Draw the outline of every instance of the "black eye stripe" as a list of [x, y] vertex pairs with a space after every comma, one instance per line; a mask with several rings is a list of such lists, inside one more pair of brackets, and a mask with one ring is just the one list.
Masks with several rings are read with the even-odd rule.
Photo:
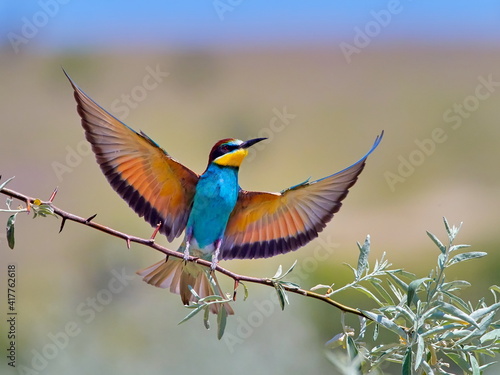
[[216, 149], [212, 156], [212, 160], [213, 160], [236, 149], [238, 149], [238, 147], [237, 145], [233, 145], [223, 144]]
[[230, 152], [236, 149], [238, 149], [239, 146], [230, 144], [224, 144], [219, 147], [220, 150], [224, 153]]

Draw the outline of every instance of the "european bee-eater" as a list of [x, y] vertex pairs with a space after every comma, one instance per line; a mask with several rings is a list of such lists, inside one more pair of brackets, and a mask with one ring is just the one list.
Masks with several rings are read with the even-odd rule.
[[[111, 186], [136, 212], [155, 228], [161, 222], [160, 231], [171, 241], [185, 232], [184, 239], [178, 250], [186, 254], [212, 261], [213, 269], [220, 259], [242, 259], [265, 258], [295, 250], [316, 238], [333, 216], [340, 208], [343, 200], [363, 169], [368, 156], [379, 144], [383, 135], [378, 136], [368, 153], [351, 166], [337, 173], [312, 182], [308, 180], [278, 193], [246, 191], [240, 188], [238, 181], [239, 167], [248, 153], [247, 149], [265, 138], [259, 138], [243, 141], [231, 138], [220, 140], [213, 147], [209, 155], [207, 168], [200, 176], [175, 160], [143, 132], [137, 133], [101, 107], [80, 89], [66, 73], [74, 90], [78, 113], [81, 117], [86, 139], [90, 142], [97, 161]], [[147, 283], [164, 288], [180, 295], [183, 303], [187, 305], [195, 299], [190, 287], [201, 297], [212, 295], [224, 296], [213, 272], [200, 265], [177, 258], [165, 259], [139, 272]], [[221, 304], [213, 304], [210, 309], [217, 313]], [[234, 313], [227, 303], [223, 305], [229, 314]]]

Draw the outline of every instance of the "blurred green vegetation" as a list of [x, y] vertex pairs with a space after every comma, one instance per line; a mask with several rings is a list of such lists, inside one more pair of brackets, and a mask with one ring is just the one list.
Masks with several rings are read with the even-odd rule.
[[[320, 237], [336, 244], [333, 252], [299, 283], [307, 289], [317, 284], [346, 283], [352, 275], [343, 263], [355, 264], [358, 254], [356, 242], [372, 235], [372, 262], [384, 252], [395, 266], [425, 277], [435, 264], [436, 250], [424, 231], [440, 232], [442, 215], [453, 224], [466, 223], [458, 239], [489, 256], [451, 269], [448, 277], [465, 278], [473, 284], [461, 297], [475, 301], [483, 296], [490, 298], [487, 287], [498, 282], [500, 199], [499, 139], [500, 91], [496, 88], [454, 131], [442, 114], [474, 93], [480, 77], [500, 79], [498, 50], [397, 46], [362, 51], [363, 57], [348, 65], [337, 50], [312, 49], [223, 52], [205, 51], [163, 54], [113, 54], [33, 55], [24, 58], [2, 50], [0, 69], [1, 92], [0, 173], [4, 179], [16, 175], [9, 188], [46, 200], [56, 185], [60, 189], [54, 203], [63, 209], [85, 217], [98, 213], [95, 221], [137, 236], [148, 237], [153, 230], [112, 191], [90, 153], [84, 153], [83, 135], [70, 87], [61, 70], [61, 65], [82, 89], [107, 110], [120, 98], [142, 84], [148, 66], [170, 73], [123, 120], [130, 126], [144, 131], [178, 160], [199, 173], [205, 168], [210, 147], [220, 138], [233, 137], [244, 139], [264, 135], [271, 140], [241, 167], [240, 182], [245, 189], [277, 191], [312, 177], [319, 178], [340, 170], [359, 159], [367, 150], [383, 128], [386, 135], [336, 216]], [[246, 323], [256, 317], [257, 303], [272, 300], [272, 289], [251, 285], [249, 299], [243, 303], [241, 292], [226, 332], [242, 339], [237, 342], [217, 341], [215, 330], [206, 332], [201, 321], [177, 326], [187, 312], [176, 295], [148, 286], [136, 276], [90, 319], [79, 307], [107, 287], [115, 272], [125, 271], [127, 276], [161, 258], [159, 254], [133, 244], [131, 251], [119, 240], [71, 223], [58, 235], [60, 219], [33, 220], [19, 215], [16, 224], [16, 250], [8, 250], [4, 235], [0, 239], [0, 266], [14, 261], [18, 267], [18, 365], [30, 366], [35, 354], [52, 342], [48, 335], [63, 331], [67, 322], [75, 322], [81, 330], [42, 370], [47, 373], [193, 373], [202, 369], [207, 374], [237, 368], [240, 373], [322, 373], [334, 371], [323, 354], [323, 344], [341, 330], [338, 311], [319, 302], [290, 295], [291, 305], [282, 313], [275, 304], [273, 311], [241, 338]], [[407, 178], [390, 189], [383, 173], [398, 173], [399, 155], [406, 160], [417, 147], [415, 141], [427, 139], [438, 126], [449, 136]], [[223, 262], [223, 266], [235, 272], [270, 278], [281, 263], [287, 269], [298, 258], [300, 264], [313, 255], [316, 241], [297, 252], [266, 260]], [[360, 293], [339, 294], [340, 303], [367, 309], [369, 303]], [[284, 110], [296, 116], [276, 131], [271, 128], [271, 119]], [[70, 170], [58, 177], [53, 163], [66, 164], [69, 153], [74, 156]], [[6, 336], [2, 333], [0, 343], [6, 347]], [[0, 367], [5, 368], [5, 356], [0, 357]], [[227, 290], [232, 285], [224, 279]]]

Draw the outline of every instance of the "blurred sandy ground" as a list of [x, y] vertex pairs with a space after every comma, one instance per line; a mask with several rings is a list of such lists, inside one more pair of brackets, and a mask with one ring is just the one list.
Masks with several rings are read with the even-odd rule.
[[[465, 223], [457, 241], [471, 244], [473, 250], [488, 251], [488, 257], [454, 266], [448, 277], [467, 279], [474, 285], [463, 293], [464, 298], [492, 297], [486, 288], [498, 282], [498, 224], [500, 217], [499, 185], [500, 86], [493, 87], [488, 98], [477, 100], [477, 108], [462, 115], [458, 129], [442, 117], [457, 104], [475, 104], [476, 87], [489, 78], [500, 83], [500, 50], [490, 47], [427, 46], [407, 44], [372, 45], [347, 63], [338, 46], [263, 49], [168, 51], [161, 53], [119, 53], [15, 54], [7, 44], [0, 53], [0, 114], [0, 171], [2, 179], [17, 176], [8, 187], [45, 200], [58, 185], [57, 206], [85, 218], [97, 213], [95, 221], [134, 235], [148, 237], [152, 230], [112, 191], [84, 143], [72, 93], [61, 67], [95, 100], [107, 109], [117, 109], [123, 94], [147, 92], [126, 115], [125, 123], [148, 134], [173, 156], [200, 174], [205, 169], [208, 152], [215, 141], [224, 137], [248, 138], [267, 135], [271, 140], [241, 167], [240, 182], [244, 189], [277, 191], [310, 178], [319, 178], [342, 169], [359, 159], [370, 147], [376, 135], [385, 130], [384, 142], [368, 161], [367, 166], [338, 215], [316, 241], [297, 252], [266, 260], [222, 262], [230, 270], [258, 277], [271, 277], [279, 265], [290, 266], [295, 259], [305, 261], [297, 278], [303, 287], [332, 283], [341, 285], [351, 279], [345, 263], [356, 264], [357, 243], [370, 233], [372, 241], [372, 262], [385, 251], [393, 264], [424, 277], [435, 265], [438, 251], [424, 232], [429, 229], [444, 241], [443, 215], [453, 224]], [[249, 300], [235, 303], [236, 317], [229, 319], [225, 340], [217, 341], [215, 330], [205, 331], [200, 317], [180, 326], [176, 325], [187, 313], [175, 295], [145, 285], [133, 272], [162, 258], [152, 250], [135, 245], [128, 251], [124, 242], [70, 222], [59, 235], [60, 218], [34, 219], [20, 215], [16, 224], [16, 249], [8, 249], [3, 232], [0, 237], [1, 277], [4, 286], [7, 263], [17, 263], [18, 365], [34, 368], [32, 361], [45, 350], [46, 363], [38, 362], [40, 373], [60, 374], [115, 373], [227, 373], [238, 369], [239, 374], [270, 373], [280, 374], [334, 371], [323, 354], [323, 343], [339, 332], [339, 311], [312, 300], [290, 296], [291, 304], [282, 313], [274, 303], [271, 289], [249, 284]], [[419, 160], [417, 143], [429, 138], [440, 127], [447, 139]], [[411, 154], [419, 164], [392, 188], [387, 181], [388, 172], [398, 174], [402, 159], [409, 160]], [[139, 90], [149, 68], [169, 73], [153, 90]], [[356, 307], [372, 306], [359, 295], [345, 294], [338, 297], [341, 302]], [[336, 244], [325, 262], [314, 259], [315, 250], [324, 243]], [[120, 273], [121, 290], [109, 293], [110, 283]], [[5, 314], [6, 290], [1, 288], [1, 314]], [[285, 122], [272, 119], [285, 110], [290, 115]], [[75, 334], [66, 341], [61, 333], [68, 329]], [[2, 349], [7, 345], [6, 334], [1, 334]], [[56, 171], [62, 164], [69, 168], [62, 173]], [[54, 347], [54, 337], [59, 337], [60, 348]], [[0, 365], [8, 369], [2, 354]]]

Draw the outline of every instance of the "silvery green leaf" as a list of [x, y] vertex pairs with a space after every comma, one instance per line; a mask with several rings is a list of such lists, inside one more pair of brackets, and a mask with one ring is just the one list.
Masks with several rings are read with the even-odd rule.
[[1, 183], [0, 186], [0, 191], [12, 180], [16, 177], [14, 176]]
[[346, 333], [342, 332], [337, 334], [336, 335], [325, 343], [325, 346], [330, 349], [333, 349], [342, 345], [343, 345], [345, 334]]
[[201, 298], [196, 302], [200, 303], [204, 303], [207, 304], [216, 301], [222, 301], [223, 299], [223, 297], [218, 295], [212, 295], [208, 296]]
[[[285, 290], [281, 285], [280, 288], [283, 294], [284, 300], [288, 306], [289, 302], [288, 296]], [[284, 310], [284, 307], [283, 308]]]
[[489, 289], [496, 292], [500, 293], [500, 286], [496, 285], [491, 285]]
[[356, 279], [359, 280], [362, 276], [368, 269], [368, 259], [370, 251], [370, 237], [368, 234], [363, 245], [361, 246], [358, 241], [357, 245], [360, 251], [360, 254], [358, 258], [356, 273]]
[[434, 375], [434, 372], [431, 367], [428, 363], [428, 362], [424, 360], [421, 364], [425, 374], [428, 375]]
[[457, 340], [466, 338], [470, 336], [471, 332], [471, 330], [465, 329], [460, 330], [456, 329], [452, 331], [447, 331], [439, 338], [443, 341], [444, 340]]
[[469, 352], [468, 354], [472, 370], [472, 375], [480, 375], [481, 373], [477, 360], [474, 355], [474, 354]]
[[324, 284], [319, 284], [309, 289], [312, 291], [314, 291], [320, 289], [331, 289], [332, 286]]
[[488, 314], [493, 311], [500, 309], [500, 302], [499, 302], [490, 306], [473, 311], [470, 315], [472, 318], [477, 320]]
[[430, 232], [426, 231], [427, 234], [440, 250], [441, 252], [441, 253], [445, 254], [446, 252], [446, 246], [442, 244], [442, 243], [435, 235]]
[[395, 323], [383, 315], [370, 312], [370, 311], [361, 310], [363, 314], [379, 324], [383, 326], [387, 329], [397, 334], [405, 340], [407, 341], [408, 337], [406, 331]]
[[13, 250], [15, 245], [14, 226], [17, 214], [12, 214], [8, 219], [6, 229], [6, 233], [8, 245]]
[[[464, 349], [468, 349], [470, 348], [477, 354], [484, 354], [489, 356], [493, 358], [496, 358], [499, 350], [500, 350], [500, 346], [495, 346], [485, 347], [477, 349], [478, 348], [474, 345], [470, 345], [472, 346], [464, 346]], [[483, 365], [479, 367], [482, 369]], [[490, 347], [494, 349], [490, 349], [490, 348]]]
[[452, 293], [450, 293], [447, 291], [442, 291], [442, 293], [450, 298], [455, 305], [459, 305], [465, 312], [470, 313], [470, 307], [464, 300]]
[[413, 273], [406, 271], [402, 269], [397, 269], [399, 270], [395, 270], [387, 271], [387, 273], [396, 274], [403, 277], [407, 278], [412, 281], [416, 279], [416, 275]]
[[352, 288], [357, 290], [363, 293], [372, 299], [378, 304], [381, 306], [385, 305], [369, 290], [363, 286], [359, 285], [353, 285]]
[[412, 373], [412, 351], [411, 347], [408, 347], [403, 358], [402, 369], [402, 375], [411, 375]]
[[427, 319], [429, 319], [439, 307], [440, 306], [434, 306], [431, 308], [426, 310], [421, 316], [424, 321]]
[[487, 253], [485, 252], [469, 252], [467, 253], [462, 253], [455, 256], [448, 262], [448, 266], [450, 266], [456, 263], [457, 263], [468, 260], [483, 257], [487, 255]]
[[207, 330], [210, 329], [210, 324], [209, 319], [210, 309], [208, 308], [206, 308], [204, 314], [204, 325]]
[[401, 291], [389, 280], [387, 280], [387, 282], [389, 286], [389, 288], [399, 301], [401, 301], [403, 297], [403, 295]]
[[[497, 365], [499, 363], [495, 361], [491, 361], [491, 362], [484, 364], [480, 366], [480, 370], [483, 371], [487, 368], [493, 365]], [[493, 353], [492, 357], [495, 357], [496, 355], [496, 353]]]
[[415, 356], [415, 361], [414, 368], [415, 372], [421, 365], [423, 358], [423, 357], [425, 350], [425, 345], [423, 337], [419, 334], [417, 337], [417, 348]]
[[284, 310], [285, 306], [285, 304], [289, 304], [288, 297], [285, 290], [283, 288], [280, 284], [281, 283], [278, 282], [274, 283], [274, 286], [278, 296], [278, 300], [280, 304], [281, 309]]
[[394, 310], [396, 311], [405, 318], [408, 322], [412, 322], [416, 320], [417, 318], [415, 314], [410, 308], [409, 306], [405, 305], [397, 305], [399, 306], [395, 306]]
[[464, 287], [468, 287], [472, 285], [468, 282], [463, 280], [454, 280], [454, 281], [443, 283], [441, 287], [441, 290], [446, 291], [453, 291], [462, 289]]
[[445, 302], [440, 302], [439, 305], [440, 305], [439, 309], [444, 312], [449, 314], [463, 321], [473, 325], [477, 328], [479, 328], [479, 327], [476, 321], [470, 316], [461, 310], [454, 306]]
[[[360, 327], [359, 332], [358, 339], [364, 339], [366, 333], [367, 327], [367, 319], [363, 317], [360, 316], [359, 319]], [[376, 324], [373, 326], [377, 326]]]
[[218, 334], [217, 336], [219, 340], [222, 338], [224, 333], [227, 321], [227, 315], [228, 317], [227, 311], [225, 305], [221, 305], [217, 316], [218, 330]]
[[454, 245], [450, 247], [449, 252], [452, 252], [463, 248], [467, 248], [471, 246], [470, 245], [464, 244], [460, 244], [458, 245]]
[[201, 304], [203, 305], [196, 305], [187, 307], [189, 308], [193, 308], [193, 311], [192, 311], [177, 324], [181, 324], [190, 319], [197, 314], [204, 308], [209, 308], [207, 307], [209, 306]]
[[378, 337], [379, 331], [379, 325], [377, 324], [375, 324], [374, 327], [373, 340], [376, 341]]
[[410, 306], [416, 296], [416, 291], [421, 284], [425, 282], [431, 280], [427, 277], [419, 279], [415, 280], [414, 280], [408, 285], [407, 294], [407, 305]]
[[483, 344], [488, 341], [493, 341], [500, 340], [500, 328], [498, 328], [486, 333], [480, 338], [480, 342]]
[[200, 298], [200, 297], [191, 285], [188, 285], [188, 288], [189, 290], [193, 295], [196, 299], [197, 300], [201, 299]]
[[343, 264], [351, 269], [354, 275], [355, 280], [358, 280], [357, 271], [357, 269], [353, 267], [349, 264], [347, 263], [343, 263]]
[[451, 235], [451, 229], [447, 220], [444, 216], [443, 219], [446, 231], [448, 235]]
[[384, 299], [387, 304], [394, 304], [394, 301], [390, 294], [386, 291], [384, 287], [375, 279], [370, 279], [368, 280], [377, 291]]
[[462, 226], [463, 222], [462, 221], [458, 227], [454, 226], [451, 227], [449, 233], [449, 237], [450, 243], [454, 241], [455, 238], [458, 234]]
[[438, 266], [440, 269], [444, 269], [445, 268], [445, 264], [447, 257], [447, 255], [445, 254], [440, 254], [438, 257], [437, 264], [438, 262]]
[[346, 345], [347, 347], [347, 352], [350, 359], [353, 360], [358, 356], [358, 350], [354, 341], [351, 336], [347, 335]]
[[440, 333], [449, 331], [452, 332], [463, 327], [463, 325], [458, 323], [449, 323], [451, 324], [442, 325], [438, 325], [422, 333], [421, 336], [425, 338], [428, 337], [432, 337]]
[[288, 275], [293, 270], [297, 263], [297, 260], [295, 260], [291, 267], [281, 276], [279, 278], [281, 279]]
[[468, 373], [470, 372], [470, 368], [469, 364], [465, 358], [455, 352], [442, 352], [447, 356], [457, 365], [465, 372], [463, 373]]
[[277, 279], [281, 276], [282, 272], [282, 265], [280, 264], [275, 274], [272, 278], [273, 279]]
[[244, 292], [244, 296], [243, 300], [246, 301], [248, 297], [249, 294], [247, 286], [244, 283], [240, 282], [238, 283], [243, 286]]
[[407, 292], [408, 289], [408, 285], [403, 281], [395, 275], [395, 273], [390, 272], [389, 275], [396, 283], [404, 292]]
[[284, 281], [280, 281], [280, 284], [289, 288], [294, 289], [300, 289], [300, 285], [297, 284], [292, 282]]
[[488, 329], [491, 325], [495, 316], [495, 312], [491, 312], [490, 314], [483, 319], [481, 321], [477, 330], [471, 330], [470, 334], [463, 338], [457, 341], [456, 344], [461, 344], [467, 341], [472, 338], [483, 335]]

